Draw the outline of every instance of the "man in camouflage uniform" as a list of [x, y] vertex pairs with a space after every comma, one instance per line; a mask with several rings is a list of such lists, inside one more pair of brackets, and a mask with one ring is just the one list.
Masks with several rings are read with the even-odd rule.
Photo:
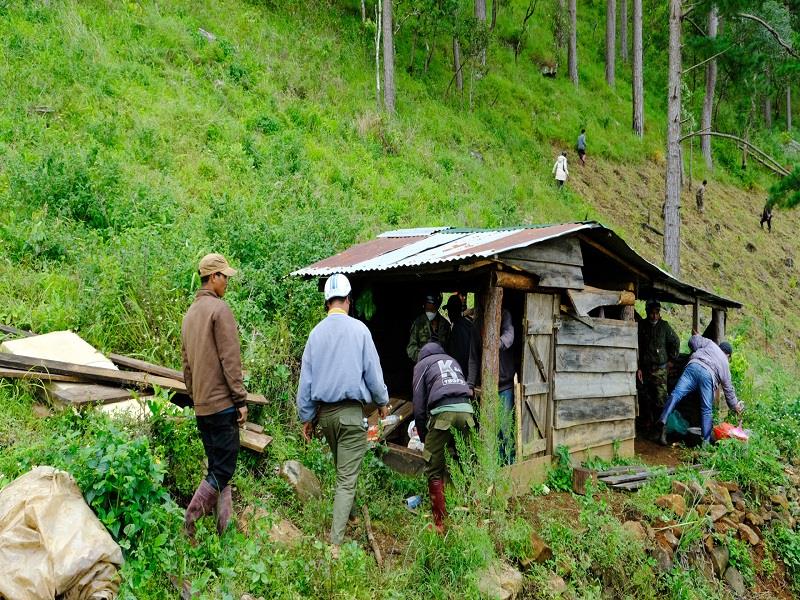
[[638, 328], [639, 358], [639, 368], [637, 372], [637, 380], [639, 384], [640, 414], [643, 427], [649, 430], [654, 426], [659, 417], [668, 397], [667, 380], [668, 364], [677, 358], [680, 346], [679, 338], [669, 324], [661, 319], [660, 312], [661, 304], [655, 300], [649, 300], [646, 305], [647, 319], [640, 322]]
[[443, 347], [447, 347], [451, 329], [450, 324], [445, 317], [438, 312], [442, 302], [442, 293], [432, 293], [425, 296], [423, 307], [424, 312], [417, 317], [412, 324], [407, 349], [407, 355], [415, 365], [418, 361], [419, 353], [422, 347], [431, 340], [434, 336]]

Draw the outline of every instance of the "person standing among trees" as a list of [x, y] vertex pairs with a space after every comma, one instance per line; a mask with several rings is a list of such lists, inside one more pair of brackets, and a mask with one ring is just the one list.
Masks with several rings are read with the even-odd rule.
[[228, 278], [236, 274], [221, 254], [209, 254], [201, 259], [198, 270], [201, 280], [201, 287], [183, 320], [181, 329], [183, 370], [186, 387], [194, 405], [197, 425], [208, 462], [207, 474], [195, 492], [185, 514], [184, 531], [194, 544], [197, 520], [216, 509], [218, 534], [222, 534], [227, 527], [232, 513], [232, 497], [229, 482], [235, 470], [240, 445], [238, 425], [245, 423], [247, 418], [246, 391], [243, 384], [240, 345], [237, 324], [229, 307], [222, 299], [227, 289]]
[[435, 528], [440, 533], [444, 533], [444, 519], [447, 515], [445, 502], [444, 481], [446, 470], [446, 453], [455, 449], [454, 432], [458, 431], [463, 435], [475, 427], [474, 410], [470, 402], [472, 391], [466, 382], [460, 365], [456, 359], [446, 353], [438, 342], [432, 341], [424, 345], [419, 354], [419, 360], [414, 369], [412, 383], [414, 416], [418, 434], [424, 444], [425, 474], [427, 478]]
[[669, 364], [678, 357], [680, 346], [680, 340], [670, 325], [662, 319], [660, 314], [661, 304], [656, 300], [649, 300], [646, 304], [646, 312], [647, 318], [639, 323], [638, 328], [639, 367], [637, 371], [637, 380], [640, 385], [640, 394], [644, 429], [653, 428], [667, 400], [667, 376]]
[[662, 445], [667, 445], [665, 425], [670, 415], [680, 402], [689, 394], [698, 390], [701, 397], [701, 428], [704, 443], [711, 443], [713, 402], [716, 388], [721, 384], [728, 406], [739, 415], [744, 409], [744, 404], [737, 399], [732, 381], [729, 363], [732, 353], [732, 345], [724, 341], [718, 345], [712, 340], [701, 336], [695, 331], [689, 341], [689, 347], [692, 352], [689, 362], [672, 392], [659, 420], [660, 431], [659, 440]]
[[303, 353], [296, 401], [304, 439], [310, 442], [316, 423], [320, 426], [333, 455], [336, 472], [336, 487], [330, 536], [332, 557], [338, 558], [348, 519], [353, 505], [360, 468], [367, 449], [367, 434], [363, 419], [363, 406], [372, 402], [378, 406], [379, 415], [384, 419], [388, 414], [387, 406], [389, 399], [377, 351], [369, 330], [363, 322], [349, 316], [351, 284], [343, 274], [334, 274], [325, 283], [324, 294], [327, 317], [318, 323], [310, 333]]
[[558, 187], [562, 188], [569, 174], [567, 162], [567, 154], [564, 150], [558, 157], [552, 169]]
[[698, 188], [696, 192], [696, 201], [697, 209], [701, 214], [704, 213], [704, 198], [707, 184], [707, 180], [703, 180], [702, 184]]
[[582, 164], [585, 166], [586, 144], [586, 140], [585, 129], [581, 129], [581, 133], [578, 137], [576, 146], [578, 154]]

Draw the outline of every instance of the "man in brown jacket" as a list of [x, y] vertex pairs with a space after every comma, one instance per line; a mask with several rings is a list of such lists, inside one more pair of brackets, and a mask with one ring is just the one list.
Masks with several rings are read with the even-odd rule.
[[239, 424], [244, 423], [247, 417], [246, 397], [247, 393], [243, 385], [240, 346], [237, 325], [230, 308], [222, 299], [227, 288], [228, 278], [237, 273], [220, 254], [208, 254], [198, 263], [202, 286], [196, 294], [195, 300], [184, 317], [181, 330], [183, 368], [186, 387], [194, 403], [197, 425], [208, 462], [208, 472], [195, 493], [186, 511], [184, 525], [186, 533], [193, 542], [196, 520], [216, 509], [218, 534], [222, 535], [229, 522], [232, 510], [231, 490], [229, 482], [235, 470], [239, 448]]

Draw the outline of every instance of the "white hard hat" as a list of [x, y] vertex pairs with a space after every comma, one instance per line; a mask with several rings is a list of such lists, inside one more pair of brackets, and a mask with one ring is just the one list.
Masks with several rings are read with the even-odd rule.
[[341, 274], [334, 274], [327, 279], [324, 288], [324, 295], [325, 301], [338, 297], [345, 297], [349, 295], [351, 291], [351, 284], [345, 275]]

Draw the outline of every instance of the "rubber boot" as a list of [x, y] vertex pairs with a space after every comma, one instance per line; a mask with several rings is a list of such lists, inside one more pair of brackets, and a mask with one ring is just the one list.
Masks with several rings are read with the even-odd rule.
[[195, 534], [196, 530], [195, 523], [199, 518], [212, 512], [215, 506], [219, 492], [204, 479], [194, 494], [185, 514], [184, 531], [192, 544], [195, 544]]
[[219, 535], [221, 536], [228, 526], [231, 518], [232, 510], [232, 493], [231, 486], [228, 485], [220, 491], [216, 506], [217, 514], [217, 530]]
[[447, 516], [444, 489], [444, 482], [440, 479], [433, 479], [428, 482], [430, 496], [432, 505], [432, 511], [435, 528], [439, 534], [444, 534], [444, 520]]

